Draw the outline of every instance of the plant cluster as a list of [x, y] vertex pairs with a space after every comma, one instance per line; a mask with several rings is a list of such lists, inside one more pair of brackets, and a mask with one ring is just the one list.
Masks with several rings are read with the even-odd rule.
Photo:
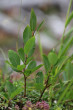
[[[45, 101], [39, 102], [38, 102], [35, 104], [33, 104], [29, 101], [27, 101], [25, 105], [22, 109], [23, 110], [37, 110], [35, 109], [40, 110], [38, 109], [43, 110], [49, 110], [49, 106]], [[17, 105], [15, 105], [15, 109], [18, 110], [19, 110], [19, 106]]]
[[[22, 77], [21, 80], [13, 82], [12, 80], [9, 80], [9, 78], [4, 82], [1, 83], [1, 89], [0, 94], [1, 96], [0, 101], [0, 105], [1, 109], [8, 110], [9, 108], [7, 107], [12, 107], [16, 110], [58, 110], [72, 110], [73, 106], [73, 54], [70, 56], [67, 55], [68, 51], [73, 44], [73, 38], [72, 33], [73, 29], [70, 29], [68, 33], [65, 33], [66, 28], [70, 22], [73, 17], [73, 12], [72, 12], [69, 17], [69, 13], [72, 1], [70, 1], [70, 3], [67, 15], [64, 32], [62, 37], [61, 42], [60, 48], [58, 54], [55, 49], [53, 49], [46, 55], [42, 53], [43, 63], [44, 64], [37, 65], [37, 63], [34, 57], [33, 56], [35, 49], [35, 39], [36, 41], [35, 35], [39, 30], [41, 27], [43, 23], [43, 20], [41, 23], [37, 28], [37, 19], [35, 13], [33, 9], [31, 10], [30, 23], [30, 27], [28, 24], [24, 30], [23, 35], [23, 48], [19, 48], [16, 52], [12, 50], [9, 50], [8, 53], [9, 61], [5, 61], [11, 66], [12, 70], [13, 70], [23, 75], [23, 79]], [[44, 67], [45, 71], [43, 74], [43, 71], [39, 71], [39, 67], [40, 68], [43, 67]], [[34, 74], [34, 78], [31, 78], [31, 75]]]

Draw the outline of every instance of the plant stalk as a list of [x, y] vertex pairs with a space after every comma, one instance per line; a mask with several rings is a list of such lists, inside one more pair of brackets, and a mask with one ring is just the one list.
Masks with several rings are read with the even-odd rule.
[[[66, 18], [65, 25], [67, 20], [68, 19], [71, 7], [72, 1], [73, 0], [70, 0], [70, 1], [67, 13]], [[64, 30], [61, 41], [63, 43], [65, 31], [66, 29], [66, 27], [64, 27]]]
[[48, 85], [49, 76], [48, 76], [45, 87], [44, 87], [43, 91], [42, 91], [38, 101], [40, 101], [45, 91], [48, 87], [50, 87], [51, 84]]
[[[27, 78], [24, 73], [25, 71], [25, 67], [23, 70], [24, 82], [24, 97], [26, 97], [26, 84]], [[27, 55], [24, 63], [26, 66], [27, 57]]]
[[26, 79], [27, 79], [25, 75], [24, 76], [24, 97], [26, 97]]

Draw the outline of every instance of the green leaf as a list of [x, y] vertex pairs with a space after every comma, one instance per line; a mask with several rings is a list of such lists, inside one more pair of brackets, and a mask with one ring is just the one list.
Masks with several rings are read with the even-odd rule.
[[14, 67], [17, 67], [17, 65], [20, 65], [20, 59], [16, 52], [12, 51], [14, 50], [9, 50], [8, 52], [8, 56], [11, 63]]
[[73, 40], [73, 36], [71, 37], [70, 37], [66, 43], [61, 46], [63, 47], [61, 47], [59, 52], [58, 57], [59, 58], [65, 54], [68, 50], [68, 49], [70, 46]]
[[22, 71], [25, 67], [24, 63], [23, 65], [18, 65], [17, 68], [18, 70]]
[[23, 91], [23, 88], [21, 87], [16, 87], [13, 85], [14, 84], [8, 81], [6, 83], [6, 88], [8, 92], [8, 96], [10, 100], [12, 99], [17, 95]]
[[56, 70], [55, 71], [55, 78], [56, 76], [57, 78], [60, 73], [62, 69], [67, 62], [68, 58], [67, 56], [62, 56], [58, 61]]
[[26, 77], [30, 76], [32, 73], [32, 69], [26, 69], [24, 73]]
[[23, 39], [25, 45], [26, 43], [32, 36], [32, 32], [30, 27], [29, 26], [28, 24], [23, 33]]
[[12, 65], [8, 60], [4, 61], [15, 71], [18, 72], [17, 68]]
[[73, 17], [73, 12], [72, 12], [66, 22], [65, 26], [66, 28], [72, 19]]
[[3, 94], [1, 94], [4, 98], [4, 99], [8, 101], [9, 99], [8, 94], [3, 92]]
[[28, 57], [31, 57], [33, 54], [35, 50], [35, 44], [32, 49], [30, 51], [28, 55]]
[[71, 61], [73, 61], [73, 54], [72, 54], [69, 59]]
[[25, 49], [21, 48], [19, 50], [18, 48], [18, 53], [20, 58], [23, 62], [24, 64], [25, 58], [24, 50]]
[[50, 68], [50, 64], [47, 56], [45, 55], [43, 55], [43, 59], [44, 65], [46, 72], [48, 72]]
[[38, 72], [36, 75], [36, 89], [40, 90], [43, 89], [43, 78], [44, 80], [43, 73], [42, 72]]
[[34, 70], [32, 69], [36, 67], [36, 61], [31, 61], [28, 65], [28, 66], [24, 74], [27, 76], [28, 76], [34, 72], [31, 70]]
[[58, 107], [54, 110], [62, 110], [62, 108]]
[[32, 69], [36, 67], [36, 61], [31, 61], [28, 66], [27, 69]]
[[31, 11], [30, 22], [30, 26], [32, 31], [35, 31], [37, 21], [35, 13], [33, 9]]
[[68, 91], [64, 99], [63, 100], [63, 104], [66, 100], [70, 100], [70, 102], [72, 102], [73, 96], [73, 89], [72, 91], [73, 87], [72, 85], [70, 91]]
[[26, 66], [31, 60], [35, 59], [33, 57], [29, 57], [26, 62]]
[[7, 59], [5, 62], [12, 67], [14, 67]]
[[37, 70], [43, 66], [43, 64], [41, 64], [32, 69], [32, 73], [33, 72]]
[[18, 87], [11, 93], [10, 98], [11, 99], [12, 99], [24, 90], [22, 89], [24, 88]]
[[73, 31], [73, 28], [72, 28], [63, 36], [67, 36], [66, 37], [71, 35]]
[[41, 64], [37, 66], [32, 69], [26, 69], [25, 73], [24, 74], [28, 77], [29, 76], [34, 72], [43, 66], [43, 64]]
[[51, 65], [55, 65], [57, 63], [58, 59], [57, 55], [53, 52], [50, 52], [48, 55], [48, 59]]
[[71, 62], [69, 60], [65, 67], [65, 73], [64, 71], [63, 76], [65, 81], [70, 80], [73, 78], [73, 66]]
[[13, 84], [11, 82], [7, 81], [6, 84], [6, 88], [8, 92], [8, 96], [11, 96], [11, 93], [15, 90], [15, 86], [13, 86]]
[[65, 88], [62, 94], [61, 94], [57, 104], [59, 105], [60, 103], [63, 99], [70, 89], [72, 84], [73, 84], [73, 79], [72, 79], [67, 86], [66, 89]]
[[0, 94], [4, 99], [8, 101], [9, 99], [8, 94], [4, 92], [1, 93], [0, 91]]
[[39, 25], [37, 29], [38, 32], [42, 26], [44, 22], [44, 19]]
[[33, 38], [30, 38], [27, 42], [24, 47], [24, 51], [27, 56], [35, 44], [35, 37], [31, 37]]

